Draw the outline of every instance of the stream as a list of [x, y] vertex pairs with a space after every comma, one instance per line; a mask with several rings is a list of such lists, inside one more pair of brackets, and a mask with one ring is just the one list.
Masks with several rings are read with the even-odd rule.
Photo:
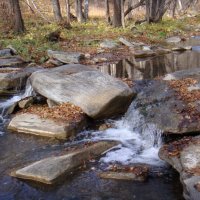
[[[129, 200], [133, 199], [142, 200], [183, 200], [182, 193], [182, 186], [180, 182], [178, 173], [158, 158], [158, 151], [163, 142], [160, 130], [152, 124], [145, 124], [137, 109], [130, 110], [123, 116], [117, 119], [111, 119], [107, 121], [112, 124], [112, 128], [110, 128], [105, 131], [100, 131], [92, 126], [86, 130], [78, 134], [77, 138], [69, 142], [57, 141], [46, 138], [38, 138], [34, 136], [10, 132], [5, 128], [9, 118], [6, 114], [7, 109], [17, 101], [32, 94], [32, 89], [28, 83], [24, 91], [18, 91], [15, 95], [8, 97], [0, 97], [0, 186], [0, 200], [79, 200], [90, 199], [94, 200], [109, 199]], [[89, 162], [86, 167], [68, 176], [65, 180], [53, 187], [41, 185], [16, 179], [9, 176], [10, 172], [27, 164], [49, 156], [56, 155], [70, 145], [93, 140], [91, 141], [108, 140], [113, 140], [120, 141], [120, 145], [108, 152], [105, 152], [99, 160]], [[200, 66], [200, 59], [199, 55], [200, 49], [200, 39], [196, 38], [191, 40], [188, 44], [193, 46], [193, 51], [188, 51], [180, 53], [176, 52], [166, 55], [152, 58], [136, 60], [132, 58], [125, 59], [116, 64], [100, 66], [99, 70], [112, 76], [120, 78], [128, 78], [132, 80], [136, 80], [151, 79], [165, 74], [183, 69], [188, 69]], [[150, 173], [148, 179], [144, 182], [121, 181], [100, 179], [98, 173], [105, 169], [110, 165], [115, 163], [128, 165], [136, 163], [142, 163], [150, 166]]]

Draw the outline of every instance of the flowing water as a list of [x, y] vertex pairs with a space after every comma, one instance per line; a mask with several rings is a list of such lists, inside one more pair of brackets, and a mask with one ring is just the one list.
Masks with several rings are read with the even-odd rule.
[[157, 128], [154, 124], [149, 124], [145, 123], [143, 117], [139, 112], [133, 105], [129, 109], [125, 116], [121, 119], [116, 121], [111, 122], [113, 127], [108, 129], [105, 131], [83, 132], [84, 137], [86, 141], [90, 141], [109, 140], [119, 141], [121, 143], [112, 150], [108, 152], [104, 157], [102, 157], [100, 161], [104, 163], [120, 163], [126, 165], [137, 163], [144, 163], [149, 164], [155, 166], [161, 166], [165, 163], [159, 159], [158, 154], [159, 149], [162, 144], [162, 139], [161, 137], [162, 131]]
[[14, 104], [22, 99], [23, 99], [32, 95], [33, 91], [31, 84], [28, 81], [26, 85], [25, 91], [20, 91], [19, 94], [15, 95], [9, 99], [7, 100], [1, 100], [0, 109], [0, 135], [4, 134], [3, 133], [4, 125], [8, 119], [7, 112], [10, 107], [14, 105]]
[[[21, 99], [31, 95], [33, 91], [28, 83], [25, 92], [18, 91], [18, 94], [8, 99], [1, 97], [0, 102], [0, 187], [0, 200], [67, 200], [79, 200], [89, 199], [98, 200], [109, 199], [130, 200], [134, 199], [141, 200], [182, 200], [182, 187], [179, 181], [179, 177], [177, 173], [158, 158], [158, 150], [162, 143], [161, 131], [153, 124], [145, 124], [143, 118], [139, 113], [133, 104], [125, 115], [117, 120], [109, 120], [113, 127], [103, 131], [91, 130], [91, 128], [79, 134], [75, 141], [65, 143], [44, 138], [8, 132], [5, 127], [9, 119], [6, 113], [11, 106]], [[99, 161], [92, 162], [88, 164], [86, 169], [75, 173], [59, 184], [53, 187], [44, 186], [23, 181], [10, 177], [9, 173], [15, 169], [40, 159], [57, 154], [71, 144], [76, 144], [80, 142], [88, 141], [89, 140], [97, 141], [102, 140], [113, 140], [120, 141], [120, 145], [117, 146], [110, 151], [104, 153]], [[200, 40], [196, 38], [191, 40], [189, 44], [194, 46], [193, 51], [189, 51], [182, 53], [174, 53], [163, 56], [141, 60], [136, 60], [132, 58], [126, 59], [121, 61], [117, 64], [99, 67], [99, 70], [110, 75], [121, 78], [128, 78], [134, 80], [149, 79], [182, 69], [187, 69], [200, 67], [200, 61], [199, 52]], [[137, 163], [145, 163], [151, 166], [149, 179], [143, 183], [100, 179], [98, 174], [112, 163], [125, 164], [127, 165]]]

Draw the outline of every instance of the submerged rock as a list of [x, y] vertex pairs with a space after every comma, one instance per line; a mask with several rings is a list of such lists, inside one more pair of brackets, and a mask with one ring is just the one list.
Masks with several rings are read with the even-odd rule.
[[[150, 124], [155, 127], [162, 132], [169, 134], [182, 134], [194, 132], [199, 132], [200, 130], [199, 118], [200, 114], [200, 106], [198, 84], [200, 81], [200, 70], [199, 68], [191, 70], [185, 70], [166, 75], [163, 79], [158, 80], [146, 81], [138, 86], [137, 87], [137, 82], [134, 87], [135, 91], [139, 91], [137, 96], [130, 107], [126, 115], [127, 120], [134, 123], [134, 117], [133, 110], [136, 110], [141, 115], [142, 121], [137, 123], [138, 128], [142, 128], [146, 124]], [[191, 90], [192, 87], [198, 90]]]
[[76, 63], [74, 64], [79, 63], [80, 63], [81, 60], [84, 59], [84, 54], [75, 52], [70, 52], [56, 51], [48, 50], [47, 53], [50, 59], [52, 59], [60, 62], [65, 64]]
[[140, 176], [135, 175], [134, 173], [122, 172], [104, 172], [99, 175], [101, 178], [108, 179], [124, 180], [135, 181], [144, 181], [145, 179], [142, 175]]
[[52, 184], [59, 180], [59, 178], [62, 178], [65, 174], [69, 173], [77, 168], [77, 167], [81, 165], [86, 161], [92, 158], [99, 156], [104, 152], [116, 145], [116, 143], [114, 142], [99, 142], [97, 143], [90, 145], [92, 146], [87, 146], [82, 149], [80, 149], [73, 151], [61, 156], [56, 156], [47, 158], [36, 162], [12, 173], [11, 175], [14, 176], [18, 178], [31, 180], [47, 184]]
[[93, 118], [100, 118], [109, 117], [125, 112], [131, 102], [134, 95], [131, 89], [126, 84], [121, 81], [110, 76], [102, 73], [93, 68], [87, 66], [81, 65], [66, 65], [50, 70], [46, 70], [39, 72], [33, 73], [30, 78], [33, 88], [36, 92], [43, 96], [56, 103], [63, 103], [68, 102], [74, 104], [82, 109], [84, 113]]
[[109, 171], [100, 173], [99, 175], [101, 178], [108, 179], [124, 180], [137, 181], [145, 181], [147, 178], [149, 171], [148, 167], [144, 165], [135, 165], [137, 166], [127, 167], [123, 167], [119, 170], [120, 169], [116, 169], [113, 171]]
[[200, 198], [200, 192], [198, 189], [198, 185], [200, 182], [200, 138], [198, 135], [197, 137], [191, 138], [184, 138], [175, 142], [173, 142], [167, 145], [165, 145], [160, 149], [159, 154], [160, 158], [167, 162], [175, 168], [180, 174], [180, 179], [183, 185], [184, 191], [184, 196], [186, 200], [199, 200]]
[[79, 120], [61, 121], [58, 122], [52, 119], [41, 118], [41, 117], [36, 114], [26, 113], [22, 114], [18, 114], [14, 117], [12, 119], [8, 126], [8, 130], [16, 131], [22, 133], [30, 134], [35, 135], [49, 137], [60, 139], [64, 139], [69, 138], [76, 135], [77, 132], [83, 128], [86, 124], [86, 119], [83, 115]]

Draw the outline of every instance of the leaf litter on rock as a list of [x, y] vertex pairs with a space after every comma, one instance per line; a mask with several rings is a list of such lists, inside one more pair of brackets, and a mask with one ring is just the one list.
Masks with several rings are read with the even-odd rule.
[[84, 114], [82, 110], [78, 107], [72, 104], [68, 103], [65, 103], [58, 105], [51, 108], [48, 107], [48, 105], [34, 105], [28, 108], [21, 111], [19, 112], [26, 113], [35, 114], [39, 116], [44, 119], [52, 119], [52, 120], [65, 122], [68, 121], [74, 121], [74, 122], [78, 121], [84, 117]]

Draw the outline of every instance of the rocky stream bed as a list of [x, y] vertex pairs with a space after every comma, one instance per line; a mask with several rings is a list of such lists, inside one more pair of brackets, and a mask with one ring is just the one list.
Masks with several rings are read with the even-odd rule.
[[[162, 47], [148, 47], [143, 44], [139, 45], [121, 38], [119, 42], [129, 47], [133, 55], [115, 64], [98, 64], [98, 59], [91, 61], [95, 66], [84, 65], [79, 63], [86, 55], [79, 53], [70, 53], [49, 51], [50, 62], [58, 66], [51, 68], [44, 68], [35, 64], [29, 63], [17, 55], [15, 50], [10, 47], [0, 51], [0, 186], [0, 200], [47, 199], [119, 199], [166, 200], [189, 199], [196, 200], [200, 198], [200, 161], [199, 152], [200, 144], [198, 135], [200, 130], [200, 60], [199, 53], [200, 39], [194, 38], [170, 50]], [[109, 48], [108, 41], [104, 41], [101, 48]], [[169, 166], [176, 168], [177, 172]]]

